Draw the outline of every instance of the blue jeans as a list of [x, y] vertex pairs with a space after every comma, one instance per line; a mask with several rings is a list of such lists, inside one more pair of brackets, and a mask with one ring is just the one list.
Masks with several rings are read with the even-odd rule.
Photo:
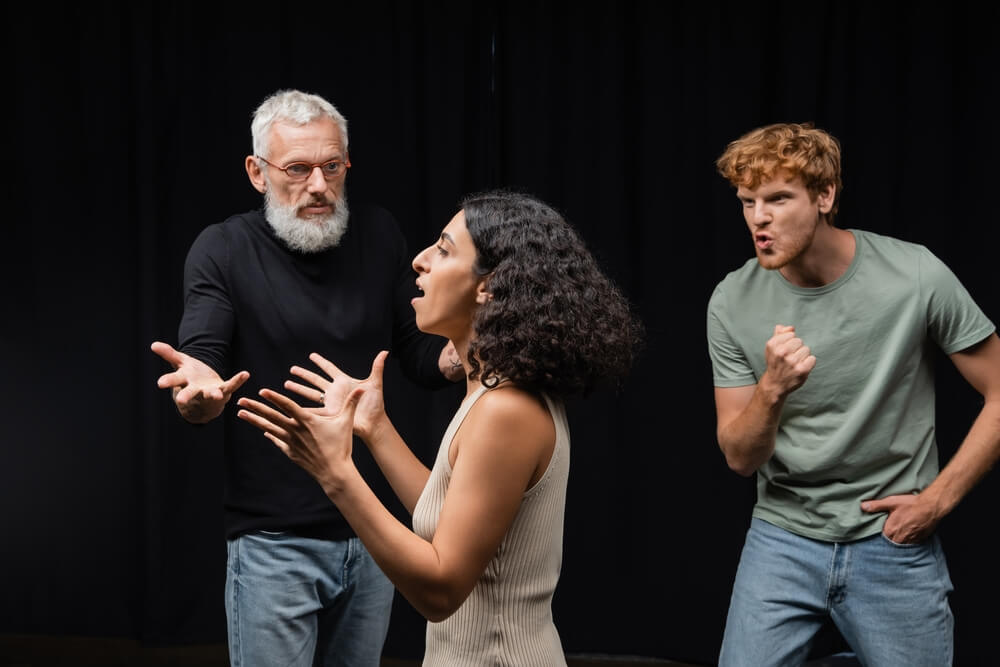
[[918, 545], [896, 545], [880, 533], [854, 542], [832, 543], [803, 538], [755, 517], [748, 532], [736, 576], [719, 661], [720, 667], [755, 667], [801, 665], [806, 661], [812, 639], [829, 616], [862, 664], [871, 667], [940, 667], [953, 664], [953, 618], [947, 599], [953, 588], [937, 535]]
[[256, 531], [228, 541], [226, 600], [230, 662], [233, 667], [279, 666], [310, 667], [378, 667], [389, 624], [394, 588], [357, 538], [334, 541], [308, 538], [285, 532]]

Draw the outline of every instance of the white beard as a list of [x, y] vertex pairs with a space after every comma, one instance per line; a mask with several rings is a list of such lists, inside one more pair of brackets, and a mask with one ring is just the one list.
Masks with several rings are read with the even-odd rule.
[[343, 190], [334, 204], [334, 212], [326, 216], [304, 219], [297, 216], [297, 206], [283, 205], [274, 201], [269, 187], [265, 192], [265, 217], [277, 236], [293, 250], [305, 253], [315, 253], [337, 246], [347, 228], [349, 213], [347, 202]]

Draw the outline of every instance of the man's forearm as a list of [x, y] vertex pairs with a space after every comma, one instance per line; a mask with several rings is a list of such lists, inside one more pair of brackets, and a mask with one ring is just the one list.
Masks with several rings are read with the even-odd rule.
[[773, 455], [777, 430], [785, 398], [768, 391], [758, 384], [748, 405], [737, 416], [727, 423], [719, 426], [717, 436], [721, 448], [731, 469], [744, 476], [750, 476]]
[[951, 512], [955, 507], [995, 464], [1000, 456], [1000, 399], [986, 402], [959, 448], [934, 481], [920, 494], [938, 506], [941, 517]]

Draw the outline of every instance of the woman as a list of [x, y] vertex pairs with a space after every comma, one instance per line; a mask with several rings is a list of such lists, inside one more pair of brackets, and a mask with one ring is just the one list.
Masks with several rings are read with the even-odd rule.
[[[241, 398], [239, 416], [260, 428], [287, 455], [317, 479], [394, 585], [428, 621], [424, 665], [558, 665], [566, 663], [551, 613], [551, 601], [560, 570], [563, 521], [569, 461], [569, 432], [561, 398], [589, 392], [601, 380], [622, 378], [629, 367], [641, 332], [623, 296], [602, 273], [572, 228], [549, 206], [529, 196], [499, 191], [468, 197], [434, 244], [417, 255], [413, 263], [421, 295], [412, 302], [419, 329], [449, 338], [466, 369], [467, 393], [444, 436], [433, 469], [429, 471], [409, 450], [385, 414], [381, 388], [385, 352], [378, 354], [369, 377], [360, 383], [317, 354], [310, 357], [329, 377], [294, 366], [292, 374], [309, 384], [288, 381], [285, 387], [307, 399], [325, 403], [322, 408], [304, 408], [283, 395], [264, 389], [260, 394], [278, 409], [255, 400]], [[366, 485], [351, 460], [352, 430], [364, 441], [413, 520], [413, 532], [395, 519]]]

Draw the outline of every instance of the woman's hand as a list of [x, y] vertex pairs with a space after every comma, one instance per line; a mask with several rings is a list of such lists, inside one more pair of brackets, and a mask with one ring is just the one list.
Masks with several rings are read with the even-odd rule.
[[303, 408], [290, 398], [268, 389], [261, 389], [260, 395], [279, 409], [249, 398], [239, 398], [238, 405], [242, 408], [236, 416], [255, 426], [293, 461], [318, 481], [329, 497], [334, 497], [354, 467], [352, 457], [353, 425], [358, 404], [365, 392], [363, 388], [356, 388], [348, 394], [342, 405], [335, 411], [326, 405], [321, 408]]
[[339, 411], [349, 393], [357, 388], [362, 388], [364, 393], [359, 402], [354, 418], [353, 431], [367, 442], [371, 442], [376, 431], [383, 426], [386, 419], [383, 394], [383, 370], [388, 351], [381, 351], [373, 361], [371, 373], [365, 380], [357, 380], [342, 371], [333, 363], [315, 352], [308, 357], [325, 373], [326, 377], [310, 370], [297, 366], [291, 368], [290, 373], [313, 386], [309, 386], [290, 380], [285, 382], [284, 387], [309, 400], [323, 403], [326, 414], [334, 414]]

